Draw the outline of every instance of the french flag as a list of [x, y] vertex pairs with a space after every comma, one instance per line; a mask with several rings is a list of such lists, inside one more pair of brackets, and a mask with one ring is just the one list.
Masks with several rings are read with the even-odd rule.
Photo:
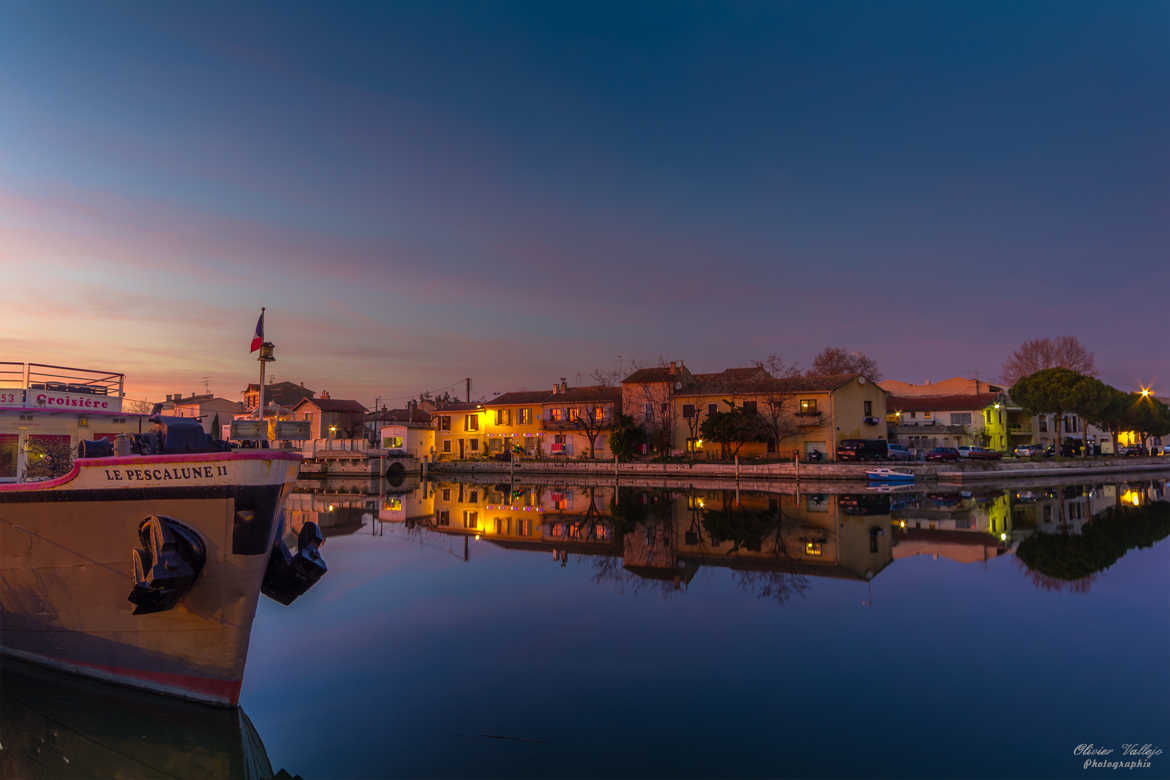
[[264, 323], [264, 309], [263, 307], [261, 313], [257, 321], [254, 336], [251, 342], [251, 347], [250, 352], [254, 352], [260, 349], [264, 339], [263, 331]]

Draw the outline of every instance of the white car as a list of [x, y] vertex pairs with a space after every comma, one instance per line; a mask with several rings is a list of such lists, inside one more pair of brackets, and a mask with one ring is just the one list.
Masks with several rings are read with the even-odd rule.
[[973, 450], [978, 449], [977, 447], [969, 446], [960, 446], [956, 448], [958, 452], [960, 458], [968, 458]]

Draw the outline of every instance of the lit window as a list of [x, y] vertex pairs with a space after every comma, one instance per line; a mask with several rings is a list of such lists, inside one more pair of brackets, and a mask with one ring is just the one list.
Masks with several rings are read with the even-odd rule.
[[467, 432], [475, 431], [479, 431], [478, 414], [470, 414], [465, 416], [464, 430]]
[[605, 419], [605, 408], [600, 406], [593, 408], [593, 419], [596, 421], [600, 421]]
[[564, 410], [561, 408], [554, 408], [550, 410], [550, 415], [549, 419], [555, 422], [561, 422], [564, 418]]
[[581, 411], [578, 407], [573, 407], [569, 409], [569, 420], [574, 421], [579, 420], [581, 416]]
[[475, 530], [478, 526], [478, 512], [474, 510], [463, 510], [463, 521], [465, 529]]
[[817, 412], [817, 399], [800, 399], [800, 415], [815, 415]]
[[823, 554], [823, 542], [810, 541], [805, 543], [805, 555], [813, 557], [821, 557]]
[[531, 424], [532, 420], [532, 412], [531, 408], [523, 408], [519, 410], [519, 424]]

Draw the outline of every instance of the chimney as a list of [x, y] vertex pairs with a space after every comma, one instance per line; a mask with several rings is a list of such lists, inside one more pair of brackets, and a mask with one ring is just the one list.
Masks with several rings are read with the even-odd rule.
[[554, 383], [553, 387], [552, 388], [552, 394], [555, 395], [558, 393], [560, 386], [558, 383]]
[[560, 381], [560, 392], [562, 393], [566, 392], [567, 388], [566, 378], [562, 377]]
[[678, 369], [677, 362], [672, 360], [670, 363], [670, 372], [672, 375], [677, 373]]

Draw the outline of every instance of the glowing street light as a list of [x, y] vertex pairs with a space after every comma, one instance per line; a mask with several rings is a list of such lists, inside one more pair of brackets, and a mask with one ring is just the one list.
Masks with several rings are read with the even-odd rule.
[[1151, 396], [1152, 389], [1148, 387], [1142, 387], [1140, 391], [1141, 398], [1147, 398]]

